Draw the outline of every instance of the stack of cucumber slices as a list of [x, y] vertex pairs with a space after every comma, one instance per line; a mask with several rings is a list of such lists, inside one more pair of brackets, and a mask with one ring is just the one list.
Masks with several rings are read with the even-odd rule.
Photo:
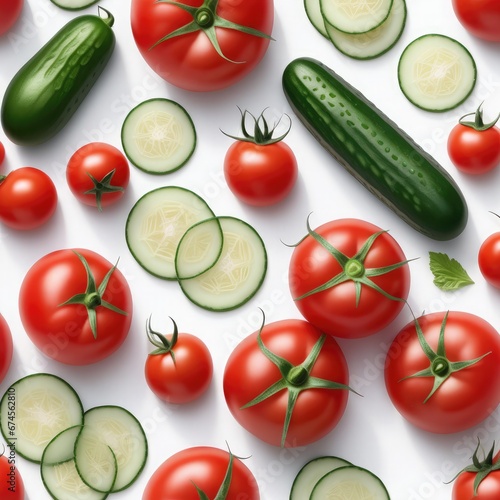
[[18, 380], [6, 391], [0, 403], [0, 429], [6, 441], [14, 446], [17, 454], [40, 465], [43, 484], [52, 497], [57, 500], [102, 500], [112, 493], [126, 489], [135, 481], [144, 468], [148, 452], [147, 440], [140, 422], [127, 410], [118, 406], [101, 406], [92, 408], [84, 412], [80, 398], [72, 386], [57, 376], [46, 373], [37, 373]]
[[144, 269], [153, 275], [168, 280], [177, 280], [187, 299], [206, 310], [219, 311], [232, 310], [246, 303], [258, 290], [262, 284], [267, 270], [267, 253], [263, 240], [254, 228], [240, 219], [228, 216], [216, 216], [205, 200], [190, 190], [177, 186], [166, 186], [152, 190], [142, 196], [131, 209], [126, 224], [126, 241], [133, 256]]

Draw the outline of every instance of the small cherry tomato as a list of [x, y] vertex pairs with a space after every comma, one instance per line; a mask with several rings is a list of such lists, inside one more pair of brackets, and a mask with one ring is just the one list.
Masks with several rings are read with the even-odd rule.
[[57, 208], [57, 192], [54, 184], [50, 177], [41, 170], [31, 167], [22, 167], [4, 176], [0, 176], [0, 221], [12, 228], [20, 230], [29, 230], [39, 227], [51, 218]]
[[14, 25], [19, 18], [21, 14], [24, 4], [24, 0], [2, 0], [0, 3], [0, 36], [8, 32]]
[[0, 498], [3, 500], [25, 500], [25, 488], [22, 477], [11, 456], [15, 456], [15, 448], [7, 447], [0, 445], [0, 476], [2, 479], [0, 483]]
[[224, 162], [224, 173], [226, 181], [230, 189], [236, 197], [245, 203], [256, 206], [267, 206], [275, 204], [283, 200], [290, 192], [295, 184], [298, 174], [298, 170], [296, 158], [291, 148], [282, 141], [288, 133], [289, 129], [279, 137], [273, 138], [277, 124], [270, 128], [262, 113], [257, 119], [251, 115], [254, 121], [254, 135], [247, 132], [245, 122], [248, 111], [244, 111], [242, 115], [241, 125], [243, 137], [229, 136], [237, 141], [228, 149]]
[[155, 395], [164, 401], [175, 404], [181, 404], [190, 402], [202, 395], [208, 388], [212, 379], [213, 369], [212, 357], [207, 347], [202, 340], [195, 336], [187, 333], [178, 333], [177, 324], [173, 321], [174, 329], [172, 334], [169, 338], [151, 329], [151, 323], [149, 319], [147, 327], [149, 341], [157, 348], [148, 355], [145, 365], [145, 377], [148, 385]]
[[8, 325], [2, 315], [0, 315], [0, 383], [2, 382], [6, 375], [9, 369], [11, 363], [13, 352], [13, 343], [11, 333]]
[[493, 286], [500, 289], [500, 232], [496, 232], [486, 238], [480, 247], [478, 254], [478, 263], [481, 273], [486, 281]]
[[[452, 129], [448, 138], [447, 148], [450, 159], [457, 169], [467, 174], [476, 175], [483, 174], [492, 170], [500, 164], [500, 131], [495, 125], [499, 117], [491, 123], [484, 124], [482, 114], [481, 105], [475, 112], [463, 116], [457, 125]], [[474, 121], [465, 120], [465, 118], [474, 114]]]
[[111, 205], [122, 197], [125, 189], [128, 185], [130, 176], [130, 170], [128, 162], [123, 153], [113, 146], [105, 143], [95, 142], [83, 146], [74, 153], [67, 164], [66, 177], [70, 189], [77, 199], [87, 205], [94, 206], [101, 210], [103, 206]]

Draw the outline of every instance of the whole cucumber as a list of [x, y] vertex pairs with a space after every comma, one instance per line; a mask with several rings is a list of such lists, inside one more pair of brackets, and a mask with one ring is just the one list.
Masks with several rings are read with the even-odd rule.
[[440, 164], [373, 104], [332, 70], [320, 62], [310, 58], [298, 58], [289, 63], [283, 72], [282, 83], [284, 92], [293, 110], [306, 127], [334, 158], [371, 192], [392, 209], [406, 222], [418, 231], [435, 240], [450, 240], [459, 235], [465, 228], [468, 217], [468, 209], [463, 195], [454, 180]]
[[104, 17], [97, 15], [84, 15], [74, 18], [61, 29], [19, 70], [8, 85], [2, 102], [1, 115], [2, 127], [7, 137], [16, 144], [30, 146], [42, 143], [56, 135], [68, 122], [101, 74], [112, 54], [115, 46], [115, 36], [112, 29], [114, 18], [106, 9], [99, 8], [99, 14], [104, 13]]

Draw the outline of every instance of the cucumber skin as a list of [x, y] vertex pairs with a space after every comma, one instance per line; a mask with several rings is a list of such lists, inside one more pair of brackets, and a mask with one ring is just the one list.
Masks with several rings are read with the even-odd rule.
[[283, 73], [282, 84], [285, 95], [295, 113], [305, 126], [330, 154], [360, 182], [412, 227], [421, 233], [435, 240], [443, 241], [455, 238], [465, 229], [468, 217], [467, 204], [458, 186], [445, 169], [419, 146], [401, 129], [358, 91], [321, 62], [310, 58], [297, 58], [289, 63]]
[[58, 32], [18, 71], [9, 84], [5, 93], [1, 110], [1, 122], [5, 133], [10, 140], [18, 145], [31, 146], [43, 143], [53, 137], [65, 126], [97, 80], [111, 56], [115, 46], [115, 36], [111, 28], [113, 18], [104, 19], [95, 15], [84, 15], [75, 18], [68, 23]]

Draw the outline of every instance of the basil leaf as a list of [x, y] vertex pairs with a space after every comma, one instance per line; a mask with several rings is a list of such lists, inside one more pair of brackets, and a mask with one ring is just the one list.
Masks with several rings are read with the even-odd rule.
[[430, 269], [434, 276], [433, 283], [442, 290], [449, 291], [456, 290], [469, 285], [474, 284], [474, 282], [460, 263], [456, 260], [443, 253], [429, 251], [430, 263]]

